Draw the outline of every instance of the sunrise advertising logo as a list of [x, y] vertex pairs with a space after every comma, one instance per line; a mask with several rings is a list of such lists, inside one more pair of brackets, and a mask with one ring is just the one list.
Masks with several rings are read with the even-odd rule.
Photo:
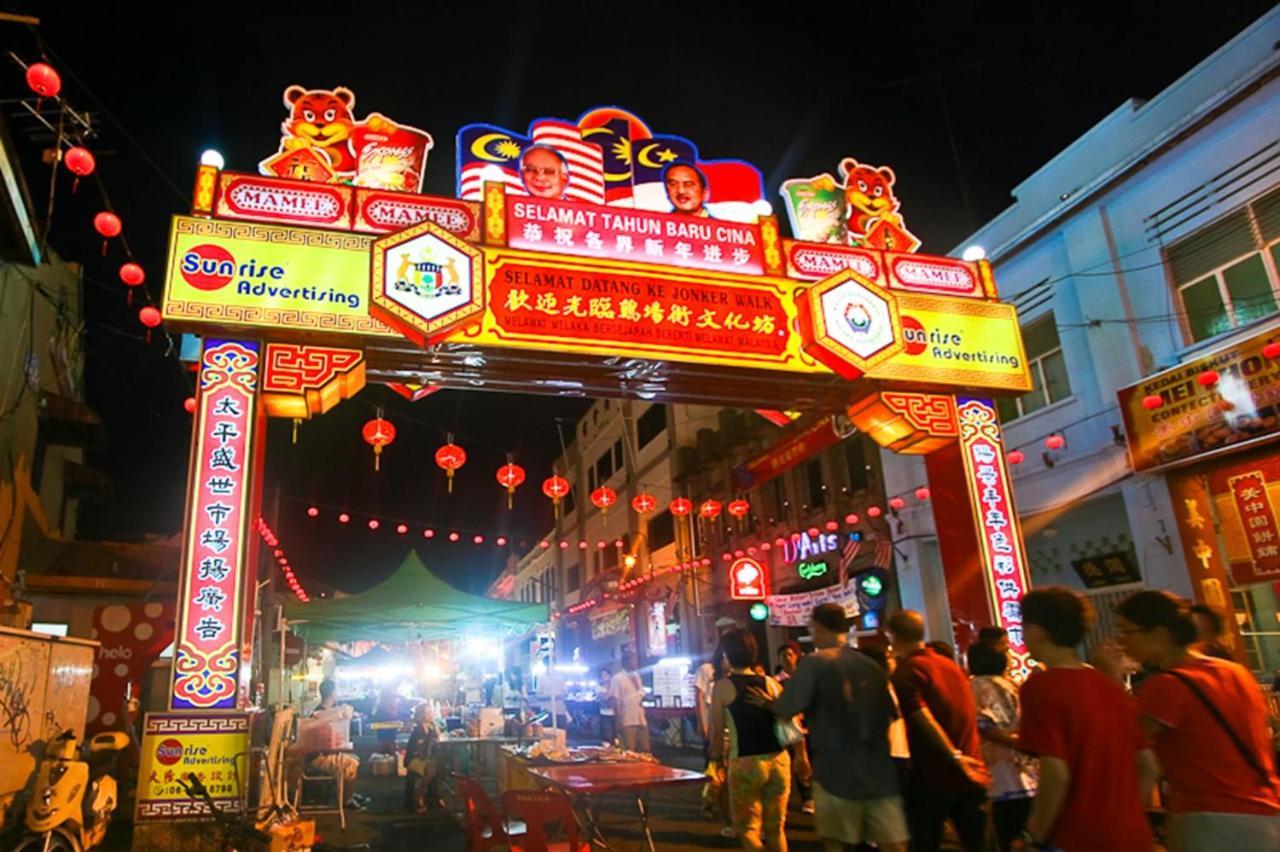
[[360, 308], [361, 300], [358, 294], [340, 292], [333, 288], [291, 281], [285, 265], [264, 263], [252, 257], [240, 263], [226, 246], [210, 243], [205, 243], [190, 248], [183, 254], [179, 266], [180, 275], [191, 287], [204, 292], [218, 291], [234, 281], [236, 295], [283, 301], [342, 304], [353, 310]]

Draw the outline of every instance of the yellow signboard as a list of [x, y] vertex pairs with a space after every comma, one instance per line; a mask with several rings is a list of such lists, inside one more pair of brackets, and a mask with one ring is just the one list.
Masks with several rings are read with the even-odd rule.
[[370, 235], [312, 230], [297, 227], [177, 216], [172, 223], [162, 311], [166, 319], [179, 327], [188, 321], [219, 328], [246, 327], [285, 328], [302, 333], [378, 336], [399, 336], [369, 314]]
[[892, 358], [869, 369], [865, 375], [871, 378], [923, 385], [945, 385], [997, 391], [1030, 391], [1032, 386], [1015, 309], [1010, 304], [908, 293], [894, 292], [901, 318], [905, 350]]
[[179, 781], [190, 783], [190, 775], [195, 775], [221, 810], [234, 813], [243, 811], [247, 790], [249, 716], [242, 712], [183, 713], [147, 713], [144, 723], [135, 813], [137, 821], [184, 819], [208, 815], [208, 809], [204, 801], [189, 794]]

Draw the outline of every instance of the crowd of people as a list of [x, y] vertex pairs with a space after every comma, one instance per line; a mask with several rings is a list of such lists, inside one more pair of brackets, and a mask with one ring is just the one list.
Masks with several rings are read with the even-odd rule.
[[802, 809], [813, 814], [825, 851], [874, 848], [891, 852], [933, 852], [949, 834], [967, 851], [1027, 849], [1138, 852], [1161, 842], [1172, 852], [1273, 852], [1280, 849], [1280, 780], [1269, 712], [1259, 685], [1222, 640], [1217, 614], [1160, 591], [1140, 591], [1122, 602], [1115, 613], [1116, 639], [1087, 662], [1079, 654], [1095, 617], [1087, 598], [1067, 588], [1049, 587], [1030, 592], [1021, 601], [1023, 636], [1032, 668], [1013, 677], [1009, 638], [1001, 628], [985, 628], [964, 653], [967, 673], [946, 643], [926, 642], [925, 619], [909, 609], [892, 615], [885, 636], [862, 637], [852, 646], [844, 609], [831, 603], [814, 608], [811, 619], [812, 653], [790, 643], [781, 649], [774, 677], [767, 676], [752, 632], [722, 623], [718, 649], [695, 675], [699, 724], [704, 737], [709, 778], [703, 812], [724, 821], [723, 833], [748, 850], [786, 851], [786, 816], [794, 788]]

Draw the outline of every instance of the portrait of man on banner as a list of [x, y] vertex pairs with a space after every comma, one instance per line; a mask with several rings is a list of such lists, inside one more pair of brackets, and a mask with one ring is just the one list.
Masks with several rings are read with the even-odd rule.
[[569, 182], [569, 167], [564, 155], [547, 145], [536, 144], [528, 147], [522, 152], [520, 160], [520, 175], [525, 188], [531, 196], [557, 200], [562, 199]]
[[710, 214], [705, 205], [709, 198], [709, 187], [706, 175], [693, 164], [687, 161], [677, 160], [664, 167], [662, 176], [667, 198], [672, 206], [673, 213], [709, 218]]

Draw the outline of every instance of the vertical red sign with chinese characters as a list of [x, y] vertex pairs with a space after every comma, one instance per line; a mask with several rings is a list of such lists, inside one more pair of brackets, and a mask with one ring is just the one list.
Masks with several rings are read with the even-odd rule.
[[982, 569], [991, 605], [993, 622], [1007, 631], [1010, 644], [1011, 673], [1020, 678], [1028, 672], [1027, 655], [1019, 600], [1030, 588], [1020, 526], [1012, 498], [1011, 479], [1005, 459], [1003, 438], [994, 404], [988, 399], [958, 397], [956, 410], [959, 427], [959, 442], [976, 523]]
[[235, 709], [240, 681], [241, 643], [245, 610], [251, 605], [246, 592], [251, 537], [251, 518], [256, 475], [255, 433], [258, 423], [257, 397], [260, 380], [260, 354], [257, 342], [206, 340], [201, 362], [200, 383], [192, 450], [171, 700], [171, 709]]
[[1239, 582], [1258, 582], [1280, 578], [1280, 530], [1268, 492], [1263, 472], [1259, 469], [1228, 478], [1228, 485], [1237, 509], [1252, 564], [1252, 576], [1245, 578], [1236, 577]]

